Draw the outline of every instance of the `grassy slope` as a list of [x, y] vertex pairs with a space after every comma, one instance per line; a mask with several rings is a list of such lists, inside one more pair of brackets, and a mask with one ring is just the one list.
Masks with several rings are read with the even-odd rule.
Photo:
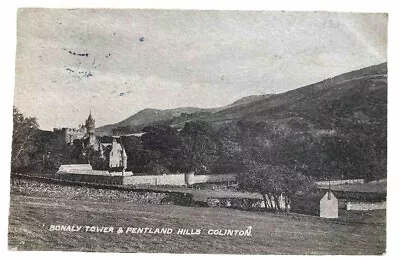
[[299, 118], [309, 124], [315, 124], [327, 121], [338, 120], [351, 116], [354, 111], [360, 111], [375, 120], [380, 120], [380, 117], [386, 116], [387, 76], [387, 63], [382, 64], [347, 73], [313, 84], [280, 94], [269, 96], [264, 99], [226, 109], [215, 113], [210, 120], [215, 122], [220, 121], [243, 119], [257, 121], [274, 121], [287, 118]]
[[[289, 216], [269, 213], [249, 212], [218, 208], [204, 208], [167, 205], [141, 205], [125, 202], [104, 203], [92, 200], [81, 201], [11, 195], [9, 234], [9, 245], [10, 249], [29, 250], [106, 251], [111, 252], [162, 252], [185, 253], [232, 253], [255, 254], [382, 254], [385, 250], [385, 211], [367, 212], [363, 215], [348, 212], [337, 221], [322, 220], [317, 217], [294, 215]], [[162, 227], [202, 229], [204, 234], [196, 236], [183, 235], [123, 234], [107, 234], [56, 232], [49, 232], [46, 228], [51, 224], [67, 224], [102, 226]], [[208, 229], [243, 229], [252, 225], [252, 237], [212, 236], [207, 234]]]
[[185, 107], [183, 108], [179, 108], [167, 110], [149, 109], [144, 109], [122, 121], [114, 124], [111, 124], [96, 128], [96, 132], [101, 133], [111, 133], [112, 129], [119, 127], [130, 126], [142, 126], [151, 125], [151, 123], [163, 120], [167, 120], [179, 115], [182, 113], [192, 113], [202, 111], [205, 109], [190, 107]]
[[[170, 120], [174, 117], [179, 117], [181, 113], [209, 112], [215, 112], [223, 110], [228, 108], [245, 105], [246, 104], [265, 99], [272, 95], [268, 94], [266, 95], [253, 95], [242, 98], [224, 107], [212, 108], [205, 109], [205, 108], [186, 107], [171, 109], [164, 110], [154, 109], [146, 109], [142, 110], [135, 114], [120, 122], [103, 126], [96, 128], [96, 133], [102, 134], [111, 133], [112, 129], [119, 127], [124, 127], [128, 126], [133, 127], [142, 127], [156, 123]], [[182, 122], [176, 125], [181, 125], [183, 126], [186, 120], [181, 118]], [[204, 119], [201, 116], [200, 119]]]
[[[213, 109], [203, 109], [214, 113], [208, 117], [203, 117], [199, 119], [213, 122], [218, 125], [233, 120], [249, 120], [257, 122], [266, 121], [273, 123], [280, 123], [294, 120], [313, 128], [329, 128], [332, 121], [341, 121], [345, 122], [356, 120], [353, 113], [358, 113], [374, 124], [386, 124], [387, 84], [387, 64], [384, 63], [333, 77], [317, 83], [306, 86], [280, 94], [270, 95], [258, 95], [245, 97], [227, 106]], [[166, 120], [182, 112], [186, 112], [183, 107], [172, 110], [160, 110], [146, 109], [119, 123], [100, 127], [97, 131], [108, 131], [117, 126], [143, 126], [162, 119]], [[182, 128], [186, 120], [173, 126]], [[193, 112], [201, 109], [191, 108]]]

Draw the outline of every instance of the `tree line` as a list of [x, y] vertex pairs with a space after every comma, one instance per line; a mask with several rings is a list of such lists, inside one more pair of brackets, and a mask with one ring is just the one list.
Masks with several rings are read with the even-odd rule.
[[[289, 209], [293, 199], [314, 189], [313, 180], [365, 178], [370, 180], [386, 177], [386, 132], [377, 126], [363, 127], [355, 123], [350, 123], [322, 135], [316, 135], [303, 126], [288, 128], [266, 122], [252, 122], [244, 121], [232, 122], [217, 126], [205, 121], [186, 122], [181, 131], [168, 125], [148, 126], [142, 129], [144, 133], [141, 137], [131, 136], [121, 136], [120, 141], [123, 145], [128, 156], [128, 165], [127, 169], [135, 173], [162, 174], [193, 172], [197, 174], [236, 173], [239, 185], [239, 189], [259, 193], [263, 196], [265, 206], [275, 202], [271, 207], [277, 210], [283, 210], [277, 201], [281, 195], [285, 195], [285, 210]], [[61, 164], [86, 163], [90, 162], [94, 168], [107, 169], [107, 157], [101, 158], [99, 151], [82, 145], [83, 140], [75, 140], [73, 146], [60, 146], [59, 141], [54, 133], [40, 130], [36, 118], [25, 117], [14, 106], [13, 115], [14, 125], [12, 146], [11, 167], [13, 172], [30, 172], [34, 171], [55, 173]], [[111, 141], [112, 137], [101, 137], [105, 140]]]
[[[136, 173], [174, 173], [191, 171], [210, 174], [219, 173], [239, 173], [246, 172], [249, 167], [249, 162], [275, 166], [284, 166], [315, 179], [344, 179], [363, 178], [371, 180], [386, 177], [386, 130], [376, 127], [361, 128], [359, 124], [347, 125], [340, 128], [336, 128], [336, 132], [317, 135], [299, 126], [284, 128], [278, 125], [266, 122], [250, 122], [242, 120], [217, 126], [205, 121], [198, 121], [186, 122], [184, 127], [180, 130], [167, 125], [148, 126], [142, 129], [144, 133], [141, 137], [131, 136], [121, 136], [120, 140], [124, 147], [128, 156], [128, 169]], [[66, 148], [59, 145], [52, 132], [41, 131], [35, 118], [25, 117], [14, 107], [14, 122], [11, 165], [13, 170], [57, 168], [57, 164], [80, 163], [85, 163], [89, 160], [94, 162], [99, 155], [89, 148], [84, 149], [79, 139], [74, 142], [75, 146]], [[99, 166], [105, 168], [105, 164]]]

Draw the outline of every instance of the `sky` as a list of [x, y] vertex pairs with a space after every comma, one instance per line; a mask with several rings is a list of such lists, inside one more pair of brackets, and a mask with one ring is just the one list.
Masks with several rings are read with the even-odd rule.
[[206, 108], [223, 106], [249, 95], [280, 93], [314, 83], [339, 74], [387, 61], [387, 28], [388, 18], [386, 14], [321, 12], [234, 11], [100, 9], [20, 9], [18, 13], [16, 69], [16, 84], [14, 92], [14, 104], [24, 115], [36, 117], [41, 129], [51, 130], [56, 127], [76, 127], [84, 122], [91, 110], [97, 127], [121, 121], [145, 108], [164, 109], [189, 106]]

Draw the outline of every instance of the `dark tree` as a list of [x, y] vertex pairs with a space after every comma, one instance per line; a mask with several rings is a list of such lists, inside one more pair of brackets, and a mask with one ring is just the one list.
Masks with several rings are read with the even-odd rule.
[[173, 173], [181, 171], [180, 166], [181, 162], [184, 160], [183, 155], [184, 152], [183, 147], [183, 140], [178, 134], [177, 130], [167, 125], [159, 125], [153, 126], [146, 127], [142, 130], [146, 133], [141, 136], [141, 140], [143, 148], [143, 160], [152, 165], [148, 165], [149, 172], [155, 169], [159, 172], [164, 170]]
[[[258, 193], [262, 195], [266, 209], [271, 208], [277, 210], [283, 210], [278, 201], [281, 195], [283, 195], [285, 200], [285, 210], [289, 211], [289, 207], [292, 200], [298, 193], [303, 193], [314, 187], [314, 182], [309, 178], [284, 166], [276, 166], [252, 162], [247, 163], [248, 169], [247, 173], [239, 174], [237, 177], [240, 189], [246, 191]], [[274, 204], [270, 206], [269, 202], [274, 202]]]
[[183, 140], [183, 161], [187, 163], [188, 170], [193, 171], [197, 173], [208, 173], [217, 160], [218, 158], [218, 150], [216, 138], [216, 133], [212, 127], [210, 123], [202, 121], [195, 121], [193, 122], [187, 122], [182, 130], [180, 134]]
[[30, 117], [25, 117], [14, 105], [13, 110], [13, 130], [12, 149], [11, 166], [12, 170], [22, 169], [28, 167], [32, 164], [32, 159], [36, 150], [36, 147], [34, 142], [36, 134], [38, 130], [38, 124], [36, 118]]

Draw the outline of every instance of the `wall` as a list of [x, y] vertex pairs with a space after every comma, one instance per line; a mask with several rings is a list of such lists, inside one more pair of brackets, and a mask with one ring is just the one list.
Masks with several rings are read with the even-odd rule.
[[[57, 173], [62, 177], [72, 181], [76, 181], [96, 183], [109, 182], [105, 184], [134, 185], [138, 185], [142, 184], [151, 185], [160, 185], [183, 186], [202, 183], [222, 183], [235, 182], [235, 174], [203, 175], [193, 175], [193, 173], [188, 173], [161, 175], [132, 175], [132, 172], [126, 172], [123, 178], [121, 172], [112, 172], [96, 170], [92, 170], [91, 164], [78, 164], [76, 165], [62, 165]], [[97, 176], [104, 176], [104, 179]]]
[[369, 202], [347, 202], [346, 205], [346, 210], [353, 210], [364, 211], [373, 210], [386, 209], [386, 202], [373, 202], [375, 203]]
[[180, 186], [184, 186], [186, 185], [185, 178], [185, 174], [170, 174], [168, 175], [152, 175], [132, 176], [124, 177], [123, 180], [123, 185], [136, 185], [140, 184], [157, 185], [169, 185]]
[[82, 128], [81, 129], [67, 128], [64, 128], [60, 129], [55, 129], [53, 130], [56, 135], [57, 135], [60, 143], [63, 144], [72, 144], [75, 139], [81, 139], [85, 136], [86, 132], [86, 129]]
[[92, 166], [89, 164], [70, 164], [68, 165], [61, 165], [59, 168], [58, 172], [61, 173], [76, 173], [81, 171], [85, 171], [92, 170]]
[[236, 175], [234, 174], [215, 174], [213, 175], [194, 175], [194, 183], [209, 183], [228, 182], [235, 182], [236, 180]]
[[110, 176], [110, 174], [108, 171], [100, 170], [93, 170], [91, 165], [89, 164], [72, 164], [68, 165], [62, 165], [60, 166], [58, 172], [57, 170], [57, 174], [68, 174], [81, 175], [79, 174], [86, 175], [101, 175]]
[[387, 182], [387, 178], [383, 178], [385, 179], [375, 180], [368, 182], [369, 183], [382, 183]]
[[365, 182], [364, 179], [353, 179], [351, 180], [341, 180], [323, 181], [316, 181], [315, 183], [318, 185], [329, 185], [329, 182], [331, 186], [332, 185], [350, 184], [363, 184]]
[[[184, 176], [188, 174], [181, 174], [156, 175], [144, 175], [136, 176], [124, 177], [124, 184], [139, 184], [160, 185], [168, 185], [183, 186], [187, 185], [188, 178]], [[218, 175], [194, 175], [189, 178], [191, 184], [202, 183], [215, 183], [222, 182], [235, 181], [235, 174], [220, 174]]]
[[92, 183], [103, 184], [122, 185], [123, 183], [123, 177], [121, 176], [100, 175], [87, 174], [63, 173], [59, 173], [57, 177], [63, 180], [66, 180], [74, 182], [83, 182]]

